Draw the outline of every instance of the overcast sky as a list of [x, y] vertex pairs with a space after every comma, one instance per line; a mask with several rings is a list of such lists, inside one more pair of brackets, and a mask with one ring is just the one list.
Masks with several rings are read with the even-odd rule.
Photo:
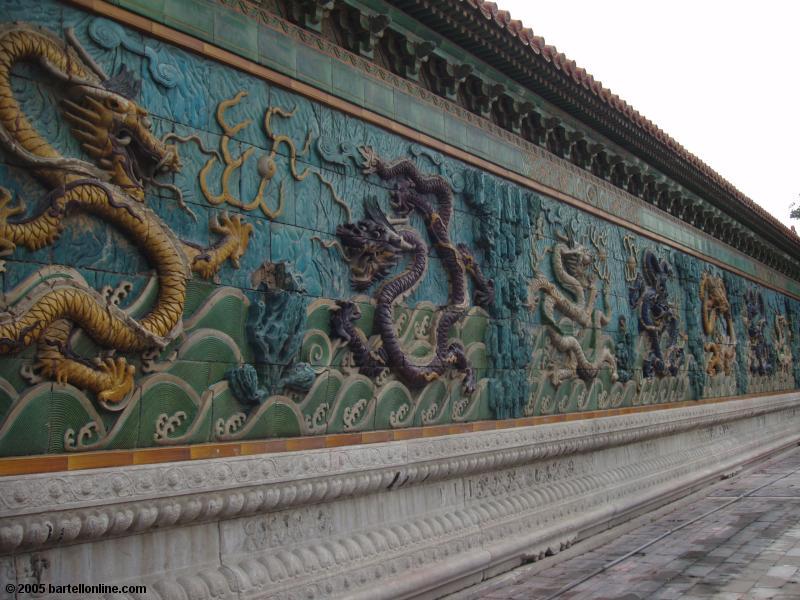
[[800, 2], [767, 0], [755, 2], [705, 0], [649, 2], [641, 0], [562, 0], [550, 2], [528, 0], [495, 0], [501, 6], [591, 74], [784, 223], [791, 224], [788, 206], [800, 196]]

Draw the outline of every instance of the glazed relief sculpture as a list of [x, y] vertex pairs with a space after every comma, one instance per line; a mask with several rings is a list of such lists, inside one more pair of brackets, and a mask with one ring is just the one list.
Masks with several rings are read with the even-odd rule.
[[[564, 356], [564, 361], [552, 366], [551, 375], [553, 385], [558, 386], [561, 382], [575, 378], [590, 382], [597, 377], [601, 369], [608, 369], [612, 384], [618, 379], [616, 359], [610, 349], [600, 344], [594, 349], [594, 361], [588, 358], [578, 338], [565, 332], [564, 326], [590, 328], [599, 331], [610, 322], [610, 283], [608, 273], [599, 269], [598, 262], [605, 263], [601, 254], [599, 259], [591, 254], [587, 248], [576, 240], [576, 232], [569, 222], [565, 231], [556, 231], [557, 241], [550, 250], [553, 274], [556, 282], [549, 281], [538, 269], [538, 264], [534, 264], [534, 277], [529, 286], [530, 309], [535, 310], [541, 298], [541, 316], [551, 343], [556, 351]], [[603, 285], [605, 312], [596, 309], [598, 282]], [[601, 245], [599, 230], [592, 230], [592, 241], [598, 251]], [[567, 321], [562, 326], [561, 319]]]
[[277, 172], [276, 157], [281, 146], [285, 146], [289, 152], [291, 172], [293, 178], [298, 181], [304, 180], [312, 171], [308, 168], [298, 171], [297, 158], [307, 156], [312, 138], [311, 133], [307, 132], [303, 148], [299, 152], [290, 136], [273, 133], [272, 119], [275, 115], [288, 119], [294, 116], [295, 111], [286, 111], [279, 107], [268, 107], [264, 115], [263, 129], [273, 144], [270, 152], [258, 158], [256, 168], [259, 179], [258, 189], [252, 199], [245, 201], [239, 198], [239, 194], [232, 191], [231, 178], [236, 171], [241, 170], [255, 152], [254, 148], [248, 148], [239, 157], [234, 158], [230, 149], [233, 136], [252, 125], [249, 119], [231, 125], [226, 121], [225, 114], [228, 109], [238, 105], [248, 92], [240, 91], [234, 97], [219, 103], [216, 112], [216, 119], [223, 132], [220, 141], [220, 154], [224, 165], [220, 180], [221, 191], [217, 194], [212, 191], [208, 179], [218, 161], [218, 156], [211, 156], [201, 170], [199, 176], [202, 193], [208, 202], [213, 205], [227, 204], [248, 212], [259, 208], [268, 219], [275, 219], [283, 213], [285, 202], [285, 182], [280, 183], [278, 206], [273, 209], [268, 206], [266, 196], [267, 189]]
[[[16, 454], [35, 422], [51, 426], [25, 453], [62, 452], [336, 433], [592, 410], [793, 388], [799, 310], [783, 296], [694, 257], [661, 247], [588, 213], [248, 75], [202, 60], [105, 20], [63, 6], [75, 27], [61, 38], [43, 28], [17, 23], [0, 26], [0, 148], [5, 159], [0, 197], [0, 254], [6, 259], [0, 341], [0, 455]], [[88, 50], [104, 64], [131, 64], [109, 76]]]
[[771, 391], [779, 389], [791, 389], [794, 378], [789, 359], [792, 354], [791, 344], [792, 336], [796, 334], [791, 330], [785, 311], [785, 302], [777, 300], [772, 292], [747, 285], [742, 295], [743, 300], [742, 321], [746, 345], [745, 356], [749, 379], [748, 391]]
[[710, 341], [705, 342], [704, 349], [709, 355], [705, 368], [708, 375], [712, 377], [722, 373], [727, 376], [731, 376], [736, 364], [736, 336], [731, 309], [722, 278], [704, 272], [701, 278], [699, 294], [702, 302], [702, 314], [703, 332]]
[[612, 304], [611, 271], [608, 258], [609, 240], [608, 231], [603, 225], [582, 219], [578, 213], [566, 207], [557, 205], [545, 207], [546, 217], [538, 222], [531, 249], [531, 267], [533, 274], [528, 286], [528, 305], [531, 316], [540, 318], [541, 326], [533, 325], [534, 340], [529, 372], [533, 387], [524, 414], [543, 414], [619, 406], [630, 401], [637, 385], [631, 381], [631, 357], [614, 351], [625, 346], [607, 334], [613, 315]]
[[[469, 306], [467, 276], [473, 277], [475, 285], [475, 302], [486, 308], [493, 300], [493, 282], [484, 278], [474, 257], [466, 245], [454, 243], [450, 237], [450, 226], [453, 213], [453, 194], [451, 186], [441, 175], [424, 175], [410, 159], [386, 162], [369, 147], [362, 148], [364, 174], [376, 173], [381, 180], [395, 182], [391, 205], [398, 218], [393, 225], [372, 198], [365, 203], [365, 220], [340, 225], [336, 232], [351, 270], [353, 288], [362, 291], [385, 278], [376, 292], [374, 321], [382, 342], [380, 348], [370, 349], [365, 337], [353, 324], [361, 315], [354, 302], [340, 302], [338, 311], [333, 314], [331, 325], [334, 335], [348, 342], [356, 364], [365, 375], [376, 376], [384, 369], [390, 369], [410, 388], [420, 388], [444, 375], [446, 370], [454, 368], [464, 374], [463, 393], [470, 394], [475, 391], [476, 383], [474, 371], [467, 359], [463, 345], [459, 340], [450, 341], [450, 330], [463, 316]], [[410, 293], [421, 281], [428, 269], [428, 255], [431, 248], [436, 249], [449, 280], [449, 294], [447, 303], [436, 316], [434, 355], [426, 364], [420, 364], [402, 350], [394, 325], [393, 311], [395, 302]], [[406, 224], [411, 213], [420, 214], [426, 226], [429, 242]], [[408, 255], [409, 262], [405, 269], [394, 277], [386, 278], [404, 255]]]
[[[235, 265], [246, 250], [252, 228], [237, 216], [212, 221], [210, 228], [220, 239], [206, 250], [181, 242], [159, 216], [145, 205], [145, 185], [163, 174], [179, 171], [181, 165], [176, 146], [167, 143], [174, 135], [155, 138], [147, 112], [134, 101], [139, 85], [131, 73], [125, 70], [109, 78], [70, 35], [66, 44], [45, 30], [22, 24], [11, 24], [0, 29], [0, 141], [6, 153], [26, 166], [48, 191], [49, 206], [39, 214], [25, 219], [16, 219], [24, 209], [12, 205], [9, 192], [2, 190], [2, 213], [0, 217], [0, 242], [6, 255], [21, 246], [33, 251], [51, 244], [59, 237], [65, 216], [71, 212], [87, 212], [119, 230], [138, 247], [158, 274], [158, 295], [153, 307], [137, 320], [107, 302], [96, 291], [73, 280], [52, 281], [25, 296], [4, 315], [0, 327], [0, 353], [9, 354], [38, 343], [37, 368], [43, 376], [94, 392], [102, 403], [120, 403], [133, 388], [134, 368], [122, 357], [107, 356], [89, 364], [73, 354], [69, 342], [74, 328], [80, 328], [101, 346], [122, 352], [140, 352], [163, 347], [179, 333], [187, 282], [193, 273], [208, 279], [229, 259]], [[97, 164], [62, 155], [37, 132], [14, 97], [10, 80], [11, 70], [20, 61], [35, 62], [63, 85], [62, 115], [72, 126], [71, 132]]]
[[764, 376], [771, 375], [774, 370], [774, 363], [772, 359], [768, 337], [767, 315], [764, 297], [758, 290], [750, 288], [744, 293], [745, 309], [744, 321], [749, 341], [749, 367], [751, 375], [758, 376]]
[[[702, 397], [704, 383], [702, 379], [694, 376], [698, 367], [695, 354], [702, 353], [699, 300], [695, 291], [699, 275], [693, 275], [693, 257], [671, 256], [678, 268], [678, 275], [684, 278], [677, 287], [677, 276], [668, 258], [659, 256], [650, 248], [639, 248], [633, 235], [624, 234], [622, 239], [625, 255], [623, 276], [627, 287], [624, 301], [633, 319], [619, 322], [618, 343], [617, 347], [626, 357], [627, 371], [637, 388], [632, 400], [634, 404], [668, 403]], [[681, 327], [682, 315], [696, 315], [697, 327], [693, 317], [686, 329], [693, 331], [688, 356], [684, 346], [688, 337]], [[627, 331], [630, 327], [632, 340], [622, 333], [623, 327]], [[678, 293], [683, 287], [685, 294]], [[695, 337], [699, 346], [695, 348]], [[671, 291], [673, 284], [677, 290]]]
[[684, 363], [684, 354], [679, 326], [678, 311], [670, 298], [667, 283], [673, 276], [673, 269], [666, 260], [657, 258], [651, 250], [645, 250], [642, 256], [641, 270], [629, 288], [629, 302], [632, 309], [637, 313], [640, 333], [646, 341], [646, 349], [642, 364], [642, 373], [645, 378], [676, 376]]

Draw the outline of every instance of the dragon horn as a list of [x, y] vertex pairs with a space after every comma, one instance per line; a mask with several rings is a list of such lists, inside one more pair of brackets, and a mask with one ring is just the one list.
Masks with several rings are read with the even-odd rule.
[[66, 40], [78, 54], [85, 64], [102, 80], [108, 79], [108, 76], [102, 68], [88, 53], [78, 40], [75, 34], [74, 28], [70, 27], [65, 30], [65, 38]]
[[71, 131], [76, 138], [84, 142], [91, 144], [98, 141], [97, 136], [83, 130], [75, 128], [71, 128]]
[[91, 96], [87, 94], [86, 100], [95, 110], [98, 115], [106, 111], [105, 107], [101, 103]]
[[385, 214], [380, 207], [375, 196], [369, 196], [365, 198], [364, 204], [366, 216], [372, 220], [382, 225], [392, 232], [396, 233], [395, 229], [388, 220]]
[[87, 153], [96, 158], [99, 158], [105, 155], [105, 151], [93, 145], [86, 143], [82, 143], [81, 146]]
[[644, 256], [643, 261], [645, 268], [643, 269], [648, 285], [654, 286], [656, 283], [655, 273], [660, 271], [661, 267], [657, 258], [653, 252], [649, 250], [647, 250]]
[[64, 116], [68, 118], [80, 118], [88, 122], [99, 123], [101, 119], [98, 113], [87, 109], [69, 100], [63, 99], [61, 103], [64, 110]]

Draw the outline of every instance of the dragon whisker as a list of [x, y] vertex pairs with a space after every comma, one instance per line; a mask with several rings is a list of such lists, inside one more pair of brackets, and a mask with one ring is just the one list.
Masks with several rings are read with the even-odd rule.
[[334, 249], [337, 251], [342, 259], [346, 259], [346, 254], [344, 249], [338, 240], [326, 241], [322, 240], [319, 236], [314, 236], [309, 239], [317, 242], [324, 248], [327, 250]]
[[181, 136], [173, 132], [169, 132], [161, 140], [165, 145], [167, 141], [174, 139], [182, 143], [186, 143], [191, 141], [195, 142], [202, 153], [208, 155], [215, 156], [219, 162], [222, 162], [222, 158], [220, 154], [217, 150], [209, 150], [204, 144], [200, 137], [196, 134], [185, 136]]
[[158, 188], [170, 190], [175, 194], [175, 198], [179, 207], [190, 215], [195, 222], [197, 222], [197, 215], [186, 205], [183, 194], [180, 188], [172, 184], [160, 182], [151, 177], [145, 177], [143, 180]]
[[70, 114], [81, 117], [85, 120], [97, 123], [101, 120], [100, 116], [95, 112], [87, 109], [67, 99], [63, 99], [61, 102], [62, 106], [67, 110], [65, 114]]

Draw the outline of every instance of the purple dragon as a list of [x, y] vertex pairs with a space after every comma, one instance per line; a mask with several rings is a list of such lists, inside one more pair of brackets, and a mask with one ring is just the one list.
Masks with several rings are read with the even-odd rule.
[[[403, 159], [387, 164], [370, 148], [362, 147], [365, 174], [375, 173], [383, 180], [397, 182], [390, 201], [394, 211], [401, 219], [416, 211], [424, 219], [431, 244], [440, 257], [449, 281], [448, 303], [441, 308], [435, 331], [435, 354], [427, 364], [420, 365], [402, 350], [393, 322], [393, 305], [399, 299], [407, 295], [419, 284], [427, 271], [429, 247], [417, 231], [409, 228], [395, 228], [372, 197], [365, 202], [365, 218], [355, 223], [345, 223], [336, 229], [351, 270], [351, 283], [356, 290], [365, 291], [374, 283], [384, 279], [377, 291], [374, 325], [382, 340], [382, 345], [378, 351], [370, 350], [365, 337], [354, 324], [361, 316], [358, 308], [352, 301], [338, 301], [338, 310], [332, 314], [331, 327], [333, 335], [346, 341], [361, 372], [372, 378], [389, 368], [410, 388], [419, 388], [441, 377], [449, 367], [465, 373], [464, 391], [472, 394], [476, 385], [474, 371], [468, 361], [461, 341], [448, 342], [448, 333], [451, 327], [461, 319], [469, 306], [466, 276], [470, 275], [474, 282], [476, 304], [486, 307], [492, 303], [494, 296], [494, 281], [483, 276], [472, 253], [465, 245], [452, 243], [449, 230], [453, 209], [453, 193], [450, 185], [443, 176], [422, 174], [411, 160]], [[403, 254], [409, 254], [411, 259], [402, 272], [388, 279], [392, 269], [398, 265]], [[435, 204], [429, 203], [430, 196], [436, 200]]]

